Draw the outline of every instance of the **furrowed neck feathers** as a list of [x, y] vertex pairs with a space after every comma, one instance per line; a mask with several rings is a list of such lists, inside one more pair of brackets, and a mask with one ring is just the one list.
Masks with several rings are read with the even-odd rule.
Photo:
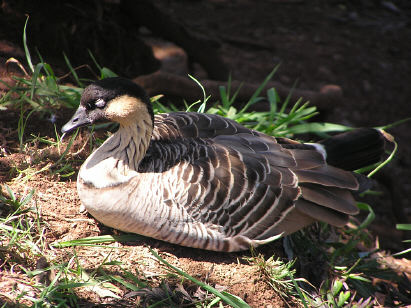
[[128, 181], [129, 179], [137, 174], [138, 167], [141, 161], [144, 157], [149, 146], [153, 128], [153, 123], [150, 115], [145, 108], [136, 108], [125, 117], [125, 113], [114, 104], [114, 107], [108, 106], [107, 111], [120, 125], [119, 130], [106, 140], [101, 147], [96, 150], [86, 161], [79, 172], [79, 176], [85, 183], [89, 183], [98, 188], [115, 186]]

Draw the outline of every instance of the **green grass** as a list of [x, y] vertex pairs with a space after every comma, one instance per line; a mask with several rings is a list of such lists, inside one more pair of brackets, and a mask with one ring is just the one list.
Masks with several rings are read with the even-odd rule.
[[0, 236], [1, 248], [0, 253], [3, 259], [29, 260], [34, 256], [40, 255], [44, 249], [44, 239], [42, 236], [45, 227], [41, 221], [38, 209], [34, 206], [28, 206], [34, 193], [33, 189], [25, 196], [19, 199], [6, 184], [0, 190], [6, 189], [8, 196], [0, 195], [0, 208], [4, 214], [0, 218]]
[[[167, 270], [172, 274], [188, 280], [202, 288], [214, 296], [212, 299], [208, 299], [203, 303], [197, 302], [197, 304], [206, 304], [209, 308], [221, 301], [235, 308], [245, 308], [250, 306], [240, 298], [227, 292], [220, 292], [213, 287], [195, 278], [176, 267], [172, 265], [164, 259], [156, 252], [152, 249], [150, 249], [151, 254], [162, 264], [166, 266]], [[69, 241], [56, 243], [52, 245], [57, 248], [82, 246], [103, 247], [100, 245], [104, 244], [128, 242], [141, 238], [141, 236], [133, 234], [123, 234], [125, 235], [114, 236], [110, 235], [85, 238]], [[143, 288], [147, 288], [147, 284], [137, 279], [134, 279], [132, 284], [123, 280], [124, 278], [120, 277], [112, 278], [110, 279], [119, 282], [124, 286], [133, 291], [139, 291]], [[168, 302], [165, 300], [172, 300], [171, 298], [159, 299], [158, 305], [163, 301]], [[117, 247], [108, 246], [104, 247], [110, 247], [114, 249]], [[170, 304], [176, 304], [171, 301]], [[206, 306], [199, 306], [202, 307], [206, 307]], [[146, 292], [150, 290], [147, 289]]]
[[[305, 300], [314, 305], [325, 303], [331, 307], [355, 307], [359, 303], [369, 302], [370, 304], [377, 304], [372, 297], [377, 292], [384, 292], [378, 285], [373, 284], [374, 279], [379, 279], [399, 283], [402, 279], [390, 269], [384, 269], [382, 264], [372, 255], [379, 250], [374, 248], [374, 240], [370, 233], [366, 231], [367, 226], [371, 223], [375, 215], [369, 205], [359, 203], [360, 209], [369, 211], [366, 219], [354, 228], [344, 228], [339, 230], [338, 237], [335, 239], [335, 233], [330, 226], [322, 223], [313, 227], [314, 231], [303, 230], [294, 234], [290, 238], [292, 248], [295, 253], [303, 258], [302, 263], [319, 262], [318, 275], [327, 273], [327, 277], [322, 283], [320, 287], [311, 292], [311, 296], [304, 296]], [[369, 248], [360, 250], [361, 246]], [[326, 237], [331, 235], [332, 241]], [[320, 236], [312, 236], [317, 233]]]
[[[223, 86], [220, 87], [220, 98], [213, 104], [210, 103], [210, 97], [206, 95], [205, 90], [199, 82], [194, 77], [190, 76], [200, 87], [203, 92], [203, 100], [195, 102], [189, 105], [186, 102], [186, 111], [194, 111], [220, 115], [229, 118], [238, 122], [249, 128], [257, 130], [267, 134], [279, 137], [293, 137], [297, 134], [303, 134], [310, 133], [325, 137], [327, 133], [348, 131], [354, 129], [347, 126], [331, 123], [307, 122], [318, 114], [317, 107], [309, 105], [309, 102], [303, 102], [302, 98], [290, 106], [291, 93], [282, 101], [274, 88], [268, 89], [266, 93], [261, 93], [266, 85], [273, 77], [279, 66], [276, 66], [260, 85], [256, 91], [246, 103], [240, 108], [236, 107], [236, 99], [239, 89], [231, 95], [230, 82], [227, 88]], [[158, 100], [154, 100], [154, 111], [157, 113], [164, 113], [180, 110], [171, 104], [164, 105]], [[262, 100], [267, 100], [271, 110], [263, 112], [253, 111], [251, 107]]]
[[[398, 230], [411, 231], [411, 224], [397, 224], [396, 227]], [[408, 255], [411, 253], [411, 248], [409, 248], [395, 254], [393, 255], [397, 256], [401, 256]], [[411, 239], [410, 239], [402, 241], [405, 243], [411, 243]]]
[[[33, 135], [27, 136], [26, 131], [27, 125], [29, 121], [36, 121], [33, 117], [47, 119], [54, 124], [56, 115], [62, 108], [69, 108], [74, 109], [78, 107], [80, 99], [85, 83], [91, 81], [79, 78], [76, 72], [77, 68], [73, 68], [68, 58], [64, 55], [67, 66], [69, 70], [69, 74], [61, 77], [57, 77], [51, 66], [43, 60], [42, 56], [38, 52], [39, 63], [35, 64], [32, 58], [27, 45], [26, 34], [27, 19], [24, 29], [23, 36], [23, 42], [29, 74], [25, 69], [23, 65], [16, 59], [9, 59], [6, 63], [16, 63], [21, 69], [24, 77], [13, 76], [16, 85], [10, 85], [1, 80], [0, 81], [8, 87], [8, 92], [0, 98], [0, 109], [11, 109], [20, 111], [17, 126], [17, 132], [19, 143], [19, 150], [22, 154], [27, 152], [27, 147], [40, 143], [44, 144], [50, 147], [58, 147], [59, 151], [63, 146], [62, 139], [59, 132], [61, 130], [54, 125], [55, 136], [51, 139], [46, 137]], [[63, 178], [72, 176], [75, 172], [70, 160], [66, 156], [69, 152], [77, 134], [77, 131], [69, 140], [59, 159], [55, 162], [46, 165], [40, 169], [30, 166], [21, 168], [17, 165], [14, 170], [18, 176], [16, 180], [25, 182], [31, 179], [35, 175], [47, 172], [52, 175], [58, 175]], [[90, 51], [89, 52], [90, 56], [98, 70], [100, 74], [94, 74], [100, 78], [104, 78], [116, 76], [116, 74], [107, 68], [103, 67], [99, 65]], [[75, 81], [77, 85], [66, 85], [61, 83], [70, 74]], [[34, 157], [33, 160], [41, 160], [41, 158]]]
[[[306, 280], [301, 278], [295, 279], [294, 278], [296, 271], [294, 267], [295, 259], [287, 262], [285, 262], [278, 257], [271, 256], [267, 259], [261, 254], [257, 254], [254, 249], [251, 249], [252, 256], [244, 258], [248, 263], [257, 267], [269, 285], [282, 297], [284, 301], [289, 301], [299, 296], [303, 297], [300, 293], [301, 289], [295, 287], [297, 282], [306, 282]], [[306, 302], [305, 301], [302, 297], [302, 302]]]

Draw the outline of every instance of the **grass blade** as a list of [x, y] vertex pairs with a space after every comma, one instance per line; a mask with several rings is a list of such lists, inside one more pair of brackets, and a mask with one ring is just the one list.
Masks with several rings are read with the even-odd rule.
[[402, 119], [387, 125], [379, 127], [377, 127], [378, 129], [387, 130], [393, 127], [397, 126], [406, 122], [411, 121], [411, 117], [407, 117], [409, 118]]
[[87, 246], [106, 243], [134, 241], [141, 238], [141, 236], [134, 234], [125, 234], [123, 235], [107, 235], [103, 236], [89, 237], [73, 240], [63, 242], [53, 243], [52, 246], [57, 248], [61, 248], [79, 246]]
[[67, 154], [71, 147], [79, 131], [78, 127], [77, 129], [73, 135], [72, 135], [70, 140], [65, 150], [58, 160], [54, 164], [54, 166], [57, 166], [64, 158]]
[[[197, 112], [202, 113], [204, 113], [205, 112], [206, 104], [210, 96], [207, 97], [206, 94], [205, 90], [201, 83], [194, 77], [189, 74], [189, 78], [193, 80], [201, 89], [203, 94], [203, 100], [198, 109]], [[190, 111], [191, 107], [192, 107], [198, 103], [196, 102], [195, 102], [188, 107], [186, 111]]]
[[32, 82], [30, 94], [30, 98], [32, 101], [35, 93], [36, 87], [36, 85], [41, 69], [43, 68], [43, 64], [42, 63], [38, 63], [35, 68], [33, 72], [32, 78]]
[[376, 168], [367, 175], [367, 177], [371, 177], [375, 174], [392, 160], [395, 155], [396, 151], [397, 153], [398, 145], [396, 141], [395, 143], [394, 139], [392, 142], [394, 143], [394, 148], [393, 150], [387, 159], [376, 167]]
[[249, 107], [258, 101], [257, 98], [265, 87], [266, 87], [267, 83], [272, 79], [274, 75], [277, 71], [278, 70], [280, 65], [277, 65], [269, 74], [264, 80], [254, 93], [246, 104], [241, 110], [239, 113], [240, 114], [244, 113]]
[[296, 86], [297, 82], [295, 82], [291, 88], [291, 89], [286, 98], [282, 104], [281, 108], [279, 112], [281, 114], [283, 114], [291, 99], [292, 93]]
[[308, 306], [307, 301], [306, 301], [304, 296], [299, 286], [298, 285], [296, 280], [295, 280], [293, 275], [291, 271], [290, 274], [290, 278], [295, 288], [300, 299], [304, 306], [304, 308], [308, 308]]
[[75, 70], [72, 66], [68, 58], [64, 52], [63, 54], [64, 59], [66, 63], [66, 64], [68, 67], [76, 82], [80, 87], [84, 87], [83, 83], [81, 81], [78, 76], [78, 75]]
[[411, 224], [396, 224], [396, 229], [401, 230], [411, 231]]
[[289, 132], [293, 134], [315, 133], [341, 132], [352, 130], [352, 128], [350, 127], [338, 124], [323, 122], [325, 123], [313, 122], [309, 122], [311, 123], [306, 123], [292, 126], [288, 128]]
[[183, 271], [172, 265], [158, 255], [155, 251], [150, 248], [151, 253], [162, 263], [176, 272], [180, 275], [193, 282], [216, 296], [220, 298], [226, 303], [230, 305], [235, 308], [250, 308], [250, 306], [240, 298], [236, 296], [231, 294], [227, 295], [227, 292], [220, 292], [214, 288], [196, 279]]
[[277, 105], [279, 98], [274, 88], [269, 88], [271, 89], [267, 90], [267, 98], [269, 102], [270, 106], [270, 110], [269, 119], [270, 122], [274, 122], [274, 117], [278, 107]]
[[371, 206], [366, 203], [358, 202], [357, 201], [357, 205], [360, 210], [365, 210], [369, 212], [369, 213], [364, 221], [358, 227], [356, 231], [366, 228], [367, 226], [371, 224], [371, 223], [375, 218], [375, 214]]
[[25, 52], [27, 63], [32, 73], [34, 72], [34, 67], [32, 63], [31, 56], [28, 48], [27, 41], [26, 30], [29, 18], [29, 16], [28, 15], [24, 26], [23, 35], [23, 44]]

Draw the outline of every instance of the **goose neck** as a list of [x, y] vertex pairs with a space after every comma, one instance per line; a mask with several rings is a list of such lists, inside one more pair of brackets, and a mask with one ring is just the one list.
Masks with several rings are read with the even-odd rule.
[[152, 125], [148, 123], [141, 123], [143, 124], [125, 125], [121, 125], [117, 133], [119, 140], [118, 151], [123, 154], [119, 156], [126, 156], [123, 162], [128, 163], [130, 168], [136, 171], [138, 170], [138, 166], [141, 161], [145, 155], [147, 150], [149, 146], [152, 133]]

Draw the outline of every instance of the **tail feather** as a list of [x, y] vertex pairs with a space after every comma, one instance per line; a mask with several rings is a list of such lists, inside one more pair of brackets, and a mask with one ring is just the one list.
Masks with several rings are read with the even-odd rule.
[[319, 142], [325, 148], [327, 164], [343, 169], [351, 171], [379, 162], [384, 151], [385, 145], [385, 138], [382, 132], [376, 129], [370, 128], [362, 128], [337, 135]]

